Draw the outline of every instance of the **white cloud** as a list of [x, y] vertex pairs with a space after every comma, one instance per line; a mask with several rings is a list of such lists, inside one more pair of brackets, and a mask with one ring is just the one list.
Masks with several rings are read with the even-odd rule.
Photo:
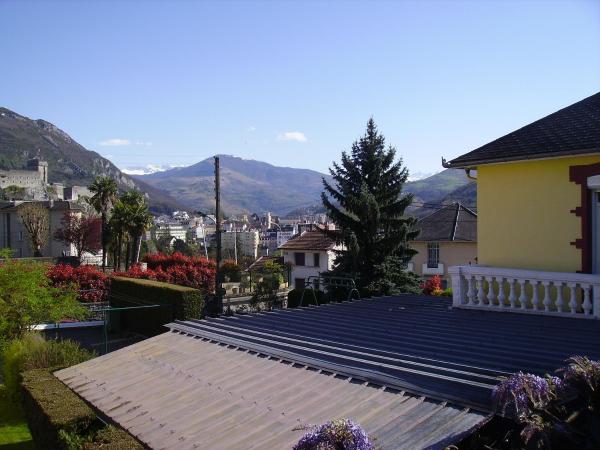
[[111, 138], [113, 139], [108, 139], [100, 142], [99, 145], [104, 146], [126, 146], [131, 145], [131, 142], [127, 139], [115, 138]]
[[249, 126], [247, 129], [248, 132], [252, 132], [251, 133], [256, 131], [256, 127], [254, 126]]
[[151, 146], [153, 145], [152, 142], [146, 141], [137, 141], [136, 140], [135, 145], [142, 146]]
[[288, 131], [290, 132], [285, 132], [278, 135], [277, 139], [281, 141], [287, 141], [306, 142], [307, 140], [306, 136], [302, 132], [296, 131]]

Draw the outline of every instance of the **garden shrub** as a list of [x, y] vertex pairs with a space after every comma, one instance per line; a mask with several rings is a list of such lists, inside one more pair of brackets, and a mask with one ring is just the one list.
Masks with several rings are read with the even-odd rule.
[[65, 319], [79, 319], [85, 317], [88, 311], [76, 300], [74, 292], [68, 289], [53, 287], [47, 275], [47, 265], [29, 261], [19, 261], [8, 258], [0, 264], [0, 341], [18, 338], [32, 329], [34, 325], [41, 323], [55, 323]]
[[[300, 306], [300, 302], [302, 298], [302, 293], [304, 292], [303, 306], [314, 305], [314, 297], [311, 289], [292, 289], [288, 294], [288, 308], [296, 308]], [[315, 290], [314, 293], [316, 297], [319, 304], [329, 303], [329, 300], [325, 293], [319, 290]]]
[[600, 448], [600, 361], [594, 361], [584, 357], [576, 356], [567, 360], [568, 365], [556, 371], [560, 376], [541, 376], [519, 372], [507, 378], [493, 389], [492, 399], [495, 411], [500, 416], [459, 444], [459, 448], [517, 449], [550, 448], [556, 449], [571, 448], [585, 449]]
[[141, 279], [146, 279], [175, 284], [203, 290], [205, 292], [214, 292], [216, 271], [214, 262], [203, 258], [186, 256], [178, 252], [169, 255], [159, 253], [145, 255], [144, 260], [147, 264], [147, 269], [143, 271], [139, 265], [134, 265], [125, 272], [118, 272], [114, 274], [115, 276]]
[[38, 334], [30, 333], [21, 338], [10, 341], [3, 346], [1, 356], [4, 381], [6, 392], [11, 399], [16, 399], [21, 378], [21, 372], [28, 370], [37, 369], [63, 367], [74, 365], [92, 358], [93, 354], [80, 347], [78, 343], [67, 340], [61, 341], [45, 340]]
[[224, 277], [228, 277], [230, 282], [240, 282], [242, 277], [242, 268], [232, 260], [224, 260], [221, 265], [221, 272]]
[[147, 335], [153, 335], [164, 331], [163, 325], [178, 320], [198, 319], [202, 317], [204, 306], [204, 296], [202, 291], [188, 287], [150, 280], [121, 277], [113, 277], [111, 284], [110, 301], [111, 306], [124, 307], [159, 304], [159, 307], [119, 312], [122, 326], [129, 330], [138, 332]]
[[93, 410], [71, 390], [46, 369], [35, 369], [23, 373], [22, 391], [23, 407], [36, 447], [41, 450], [64, 450], [72, 448], [118, 450], [140, 450], [145, 448], [125, 431], [111, 426], [105, 426], [97, 417]]
[[94, 266], [86, 265], [75, 267], [65, 264], [58, 264], [49, 267], [47, 274], [51, 282], [52, 286], [59, 288], [72, 288], [77, 291], [77, 297], [80, 302], [89, 303], [107, 301], [110, 284], [110, 278]]
[[440, 275], [435, 275], [425, 281], [421, 286], [422, 292], [425, 295], [430, 295], [439, 296], [443, 294], [442, 285], [442, 281]]
[[292, 450], [374, 450], [374, 447], [364, 429], [355, 423], [348, 419], [336, 419], [319, 426], [314, 427], [301, 438]]

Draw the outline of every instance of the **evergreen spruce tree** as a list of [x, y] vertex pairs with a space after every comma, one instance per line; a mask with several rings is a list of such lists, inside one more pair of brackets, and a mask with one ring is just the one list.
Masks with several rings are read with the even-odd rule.
[[[322, 201], [329, 216], [342, 232], [324, 231], [331, 237], [344, 244], [344, 250], [339, 251], [335, 263], [335, 272], [347, 274], [356, 278], [360, 287], [388, 286], [385, 290], [389, 292], [389, 278], [383, 268], [391, 266], [397, 267], [408, 261], [416, 252], [409, 247], [409, 243], [418, 233], [414, 228], [417, 219], [405, 216], [405, 211], [413, 199], [412, 194], [403, 194], [403, 188], [408, 176], [407, 168], [403, 167], [402, 160], [395, 161], [396, 151], [392, 146], [385, 147], [385, 138], [378, 131], [373, 119], [369, 119], [365, 135], [352, 145], [351, 153], [342, 152], [341, 164], [334, 163], [330, 171], [333, 178], [333, 184], [323, 180], [324, 186]], [[416, 283], [414, 277], [398, 277], [395, 270], [394, 280], [405, 279], [406, 286], [396, 286], [400, 290], [414, 290]], [[387, 278], [388, 282], [382, 282]]]

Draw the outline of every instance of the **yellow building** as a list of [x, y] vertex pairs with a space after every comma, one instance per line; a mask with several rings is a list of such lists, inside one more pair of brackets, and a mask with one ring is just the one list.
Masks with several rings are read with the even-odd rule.
[[[444, 166], [464, 169], [477, 180], [478, 246], [478, 261], [481, 268], [454, 270], [456, 277], [467, 281], [464, 286], [458, 286], [471, 306], [510, 304], [514, 308], [552, 313], [583, 314], [600, 316], [600, 285], [595, 289], [591, 288], [600, 278], [574, 274], [600, 274], [600, 92], [450, 161]], [[592, 308], [591, 295], [597, 297], [598, 305]], [[487, 287], [491, 281], [492, 291]]]
[[418, 253], [410, 260], [409, 269], [425, 279], [438, 274], [443, 280], [444, 289], [449, 281], [448, 267], [459, 265], [469, 265], [477, 263], [477, 214], [459, 203], [455, 203], [444, 206], [418, 221], [419, 236], [410, 244]]

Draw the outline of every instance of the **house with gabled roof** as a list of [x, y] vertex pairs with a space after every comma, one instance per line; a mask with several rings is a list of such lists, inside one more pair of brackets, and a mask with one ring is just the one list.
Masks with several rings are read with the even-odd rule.
[[312, 231], [306, 231], [289, 240], [278, 248], [283, 252], [284, 264], [291, 265], [291, 277], [290, 275], [291, 286], [298, 289], [304, 288], [307, 280], [310, 277], [317, 276], [332, 269], [335, 256], [335, 250], [339, 248], [336, 243], [322, 232], [317, 230]]
[[478, 244], [477, 256], [480, 266], [460, 266], [452, 270], [455, 306], [463, 307], [501, 309], [539, 314], [566, 315], [576, 317], [600, 317], [600, 153], [600, 93], [597, 93], [454, 159], [444, 166], [464, 169], [477, 180]]
[[417, 226], [420, 232], [416, 239], [411, 243], [411, 247], [418, 252], [409, 263], [409, 269], [425, 279], [438, 274], [442, 279], [444, 288], [449, 282], [448, 267], [459, 265], [469, 265], [477, 263], [477, 213], [457, 202], [441, 207], [418, 221]]

